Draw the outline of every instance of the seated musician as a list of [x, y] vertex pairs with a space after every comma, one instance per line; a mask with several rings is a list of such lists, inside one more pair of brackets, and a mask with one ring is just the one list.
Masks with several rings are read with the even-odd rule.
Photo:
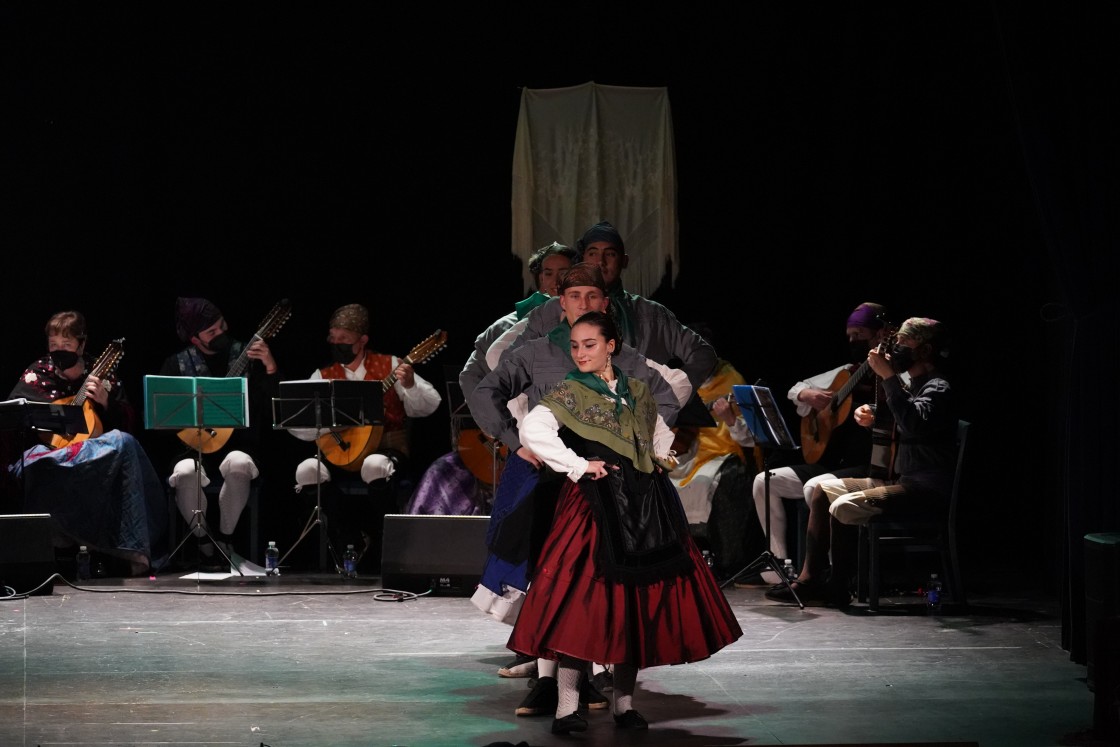
[[[749, 562], [750, 536], [761, 535], [752, 516], [754, 508], [750, 499], [751, 481], [759, 469], [754, 448], [754, 438], [730, 397], [734, 386], [747, 383], [739, 371], [728, 361], [720, 359], [713, 374], [699, 387], [698, 394], [712, 414], [713, 426], [676, 426], [673, 448], [679, 463], [669, 476], [681, 498], [692, 534], [699, 545], [709, 551], [709, 561], [717, 578], [725, 578]], [[714, 346], [713, 332], [704, 322], [687, 325]]]
[[[310, 379], [343, 379], [381, 382], [384, 388], [382, 424], [357, 426], [338, 434], [340, 440], [311, 428], [290, 430], [295, 437], [307, 441], [318, 439], [324, 457], [321, 463], [315, 456], [303, 460], [296, 468], [296, 491], [319, 486], [332, 545], [339, 554], [350, 543], [358, 551], [361, 568], [370, 572], [379, 572], [384, 514], [400, 512], [408, 498], [410, 474], [408, 428], [408, 419], [430, 415], [439, 407], [441, 396], [432, 384], [415, 372], [412, 364], [393, 355], [375, 353], [369, 346], [369, 311], [360, 304], [349, 304], [336, 309], [329, 320], [327, 341], [330, 346], [332, 363], [311, 373]], [[336, 490], [323, 488], [332, 478], [357, 473], [368, 488], [369, 500], [348, 500]]]
[[116, 370], [123, 353], [123, 340], [113, 341], [96, 361], [87, 353], [86, 319], [82, 313], [70, 310], [53, 314], [45, 325], [48, 353], [30, 364], [21, 375], [8, 398], [81, 406], [87, 433], [43, 433], [26, 435], [36, 440], [8, 470], [22, 483], [24, 513], [50, 513], [54, 527], [56, 547], [74, 550], [85, 544], [95, 558], [94, 567], [107, 575], [141, 575], [147, 573], [162, 548], [167, 525], [166, 497], [159, 478], [144, 449], [132, 434], [138, 420]]

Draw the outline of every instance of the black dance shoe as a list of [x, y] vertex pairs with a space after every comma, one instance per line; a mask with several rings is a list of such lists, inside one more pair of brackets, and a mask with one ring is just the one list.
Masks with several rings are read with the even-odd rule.
[[622, 714], [615, 714], [614, 719], [617, 728], [621, 729], [640, 730], [648, 729], [648, 723], [642, 715], [634, 709], [631, 709]]
[[552, 734], [565, 735], [574, 732], [581, 732], [586, 731], [588, 725], [586, 721], [576, 713], [574, 712], [564, 717], [554, 720], [551, 727]]
[[555, 712], [558, 706], [558, 683], [554, 677], [540, 677], [536, 682], [533, 688], [515, 710], [516, 716], [525, 716], [542, 715]]

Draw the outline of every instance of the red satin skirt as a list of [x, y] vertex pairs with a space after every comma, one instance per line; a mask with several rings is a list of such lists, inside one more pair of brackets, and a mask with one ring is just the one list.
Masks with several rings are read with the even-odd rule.
[[562, 490], [553, 523], [507, 647], [513, 651], [538, 658], [559, 659], [561, 654], [602, 664], [631, 663], [640, 668], [701, 661], [738, 639], [743, 633], [717, 582], [690, 535], [684, 538], [693, 568], [681, 575], [644, 585], [609, 581], [597, 572], [594, 549], [599, 538], [599, 528], [578, 484], [568, 482]]

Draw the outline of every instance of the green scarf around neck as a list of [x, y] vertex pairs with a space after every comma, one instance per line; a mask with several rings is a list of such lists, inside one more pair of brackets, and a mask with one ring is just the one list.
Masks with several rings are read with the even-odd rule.
[[620, 416], [624, 404], [633, 411], [634, 399], [630, 391], [627, 377], [618, 367], [611, 365], [617, 381], [615, 392], [611, 390], [609, 384], [596, 374], [582, 372], [577, 369], [569, 372], [565, 378], [569, 380], [577, 381], [593, 391], [615, 401], [615, 417]]
[[569, 359], [571, 359], [571, 328], [566, 319], [549, 332], [547, 336], [551, 343], [563, 350]]
[[521, 301], [515, 303], [516, 319], [520, 321], [528, 315], [530, 311], [542, 305], [552, 298], [551, 296], [536, 290], [534, 293]]
[[630, 460], [638, 471], [651, 474], [657, 464], [652, 452], [654, 432], [657, 414], [656, 404], [641, 380], [630, 381], [634, 407], [621, 407], [617, 399], [613, 413], [606, 405], [599, 387], [593, 389], [574, 376], [570, 375], [542, 399], [540, 404], [549, 408], [561, 425], [569, 428], [583, 438], [601, 443]]

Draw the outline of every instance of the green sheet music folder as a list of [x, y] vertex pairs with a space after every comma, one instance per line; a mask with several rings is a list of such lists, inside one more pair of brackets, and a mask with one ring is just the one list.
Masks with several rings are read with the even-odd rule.
[[247, 379], [243, 377], [206, 377], [152, 376], [144, 376], [145, 427], [149, 429], [178, 429], [196, 427], [216, 428], [221, 427], [243, 428], [249, 425], [247, 390]]

